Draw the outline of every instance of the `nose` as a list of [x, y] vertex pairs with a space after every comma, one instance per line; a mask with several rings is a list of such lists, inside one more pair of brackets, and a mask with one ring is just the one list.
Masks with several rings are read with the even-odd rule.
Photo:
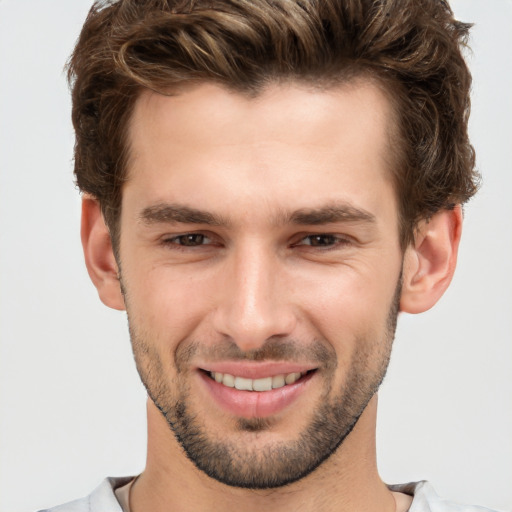
[[223, 289], [219, 291], [221, 298], [215, 313], [214, 326], [217, 332], [230, 338], [243, 351], [257, 350], [269, 339], [277, 336], [282, 337], [291, 335], [296, 324], [296, 317], [290, 295], [290, 288], [286, 278], [282, 263], [276, 255], [259, 247], [248, 245], [243, 249], [230, 256], [224, 269]]

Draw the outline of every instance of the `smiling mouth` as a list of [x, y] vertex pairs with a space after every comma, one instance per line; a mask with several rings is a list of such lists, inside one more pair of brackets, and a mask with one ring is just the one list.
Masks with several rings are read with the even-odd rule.
[[281, 388], [295, 383], [300, 379], [316, 370], [301, 372], [294, 372], [286, 374], [281, 374], [262, 378], [254, 379], [231, 375], [231, 374], [203, 370], [211, 379], [224, 386], [230, 388], [234, 388], [243, 391], [250, 391], [263, 392]]

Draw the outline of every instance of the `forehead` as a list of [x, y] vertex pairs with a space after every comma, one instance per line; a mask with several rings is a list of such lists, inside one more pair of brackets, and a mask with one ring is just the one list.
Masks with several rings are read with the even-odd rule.
[[[171, 133], [182, 143], [212, 142], [223, 130], [223, 135], [235, 142], [248, 143], [262, 137], [272, 138], [277, 141], [282, 140], [293, 131], [294, 138], [312, 143], [325, 140], [326, 135], [335, 142], [341, 136], [347, 136], [347, 131], [340, 133], [344, 126], [350, 128], [347, 118], [351, 121], [354, 133], [358, 130], [376, 138], [388, 139], [378, 128], [384, 128], [388, 135], [393, 127], [394, 114], [383, 85], [365, 78], [357, 78], [337, 86], [327, 87], [317, 87], [300, 82], [288, 82], [271, 84], [255, 94], [233, 91], [213, 83], [205, 83], [180, 89], [166, 96], [152, 91], [144, 90], [137, 99], [129, 128], [129, 140], [131, 147], [149, 138], [159, 139]], [[230, 127], [237, 128], [229, 133]], [[216, 132], [209, 130], [215, 126]]]
[[[222, 213], [228, 215], [230, 206], [235, 212], [238, 199], [251, 194], [255, 204], [273, 204], [277, 208], [287, 209], [316, 207], [318, 202], [352, 201], [378, 194], [378, 188], [385, 184], [390, 188], [391, 134], [393, 127], [393, 112], [385, 93], [377, 86], [367, 81], [354, 81], [335, 88], [319, 89], [294, 83], [270, 85], [256, 96], [243, 95], [212, 84], [203, 84], [181, 93], [168, 96], [146, 91], [137, 99], [129, 129], [129, 170], [124, 195], [131, 189], [136, 189], [141, 204], [181, 200], [193, 205], [209, 203], [224, 209]], [[251, 206], [246, 200], [244, 208]]]

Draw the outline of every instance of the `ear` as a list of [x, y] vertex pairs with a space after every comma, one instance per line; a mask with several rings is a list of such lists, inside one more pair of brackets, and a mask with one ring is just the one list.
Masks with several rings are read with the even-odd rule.
[[105, 223], [98, 201], [90, 196], [83, 196], [82, 203], [81, 237], [86, 266], [90, 277], [97, 290], [102, 303], [114, 309], [124, 310], [125, 306], [118, 274], [118, 267], [113, 252], [110, 233]]
[[427, 221], [421, 221], [417, 229], [414, 241], [406, 250], [404, 258], [403, 284], [400, 305], [400, 311], [411, 313], [418, 313], [426, 311], [434, 306], [449, 286], [455, 270], [462, 225], [462, 210], [460, 204], [451, 210], [443, 210], [434, 215]]

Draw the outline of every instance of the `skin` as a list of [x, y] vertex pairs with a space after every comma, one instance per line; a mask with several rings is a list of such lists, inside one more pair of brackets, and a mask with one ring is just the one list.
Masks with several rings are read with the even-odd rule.
[[[312, 421], [324, 401], [345, 401], [351, 373], [360, 376], [360, 388], [375, 383], [387, 365], [393, 332], [390, 317], [400, 289], [399, 310], [418, 314], [434, 305], [449, 284], [454, 271], [461, 228], [461, 208], [440, 212], [418, 226], [414, 243], [403, 253], [399, 244], [397, 202], [389, 168], [393, 112], [385, 95], [374, 85], [358, 81], [329, 91], [312, 90], [296, 84], [270, 86], [254, 99], [205, 83], [181, 94], [167, 97], [145, 91], [139, 98], [130, 124], [130, 173], [123, 191], [119, 266], [114, 257], [108, 232], [95, 199], [86, 197], [83, 204], [82, 238], [88, 270], [104, 304], [117, 309], [127, 309], [137, 366], [153, 400], [148, 401], [148, 465], [131, 490], [132, 510], [206, 510], [239, 507], [244, 511], [261, 510], [389, 511], [407, 508], [410, 499], [390, 492], [378, 476], [375, 452], [376, 395], [360, 404], [364, 410], [345, 441], [317, 469], [290, 485], [269, 490], [250, 490], [229, 486], [206, 475], [188, 459], [160, 410], [182, 398], [205, 435], [260, 466], [275, 446], [292, 446]], [[219, 405], [204, 385], [200, 371], [214, 361], [233, 358], [236, 349], [237, 358], [291, 359], [315, 371], [297, 397], [256, 428], [258, 412], [242, 419]], [[330, 354], [329, 364], [314, 359], [314, 349], [320, 345]], [[271, 347], [289, 344], [295, 356], [284, 352], [273, 356]], [[187, 207], [210, 215], [192, 219]]]

